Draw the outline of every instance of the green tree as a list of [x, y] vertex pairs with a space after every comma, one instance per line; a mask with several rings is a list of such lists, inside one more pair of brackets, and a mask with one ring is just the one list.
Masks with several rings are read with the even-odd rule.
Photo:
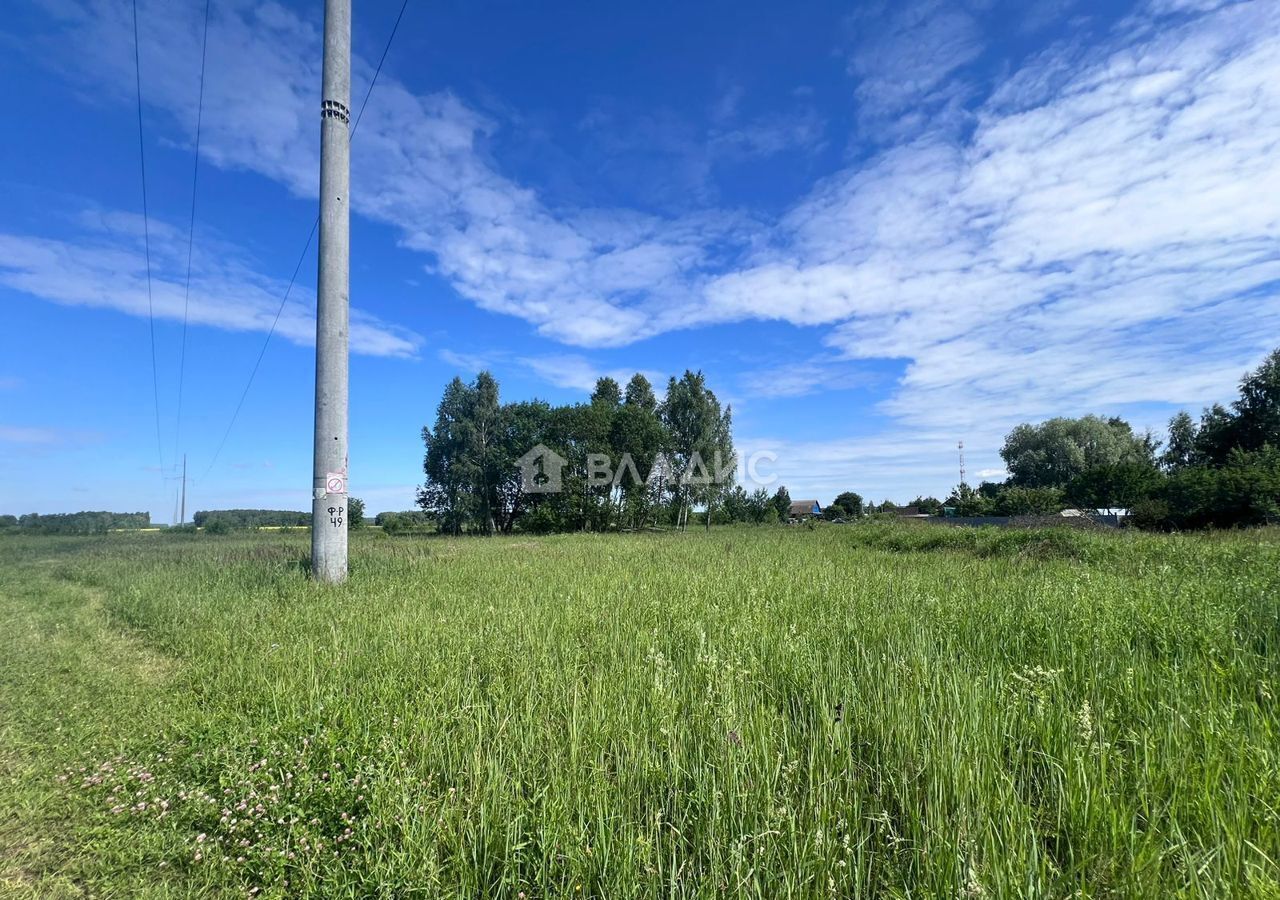
[[463, 465], [463, 454], [467, 438], [466, 423], [472, 403], [471, 390], [458, 376], [447, 384], [437, 410], [434, 427], [423, 429], [422, 435], [426, 449], [424, 460], [425, 483], [418, 493], [418, 504], [439, 519], [442, 530], [455, 534], [460, 533], [470, 511], [471, 499], [469, 492], [470, 474]]
[[423, 529], [430, 525], [432, 520], [431, 515], [422, 509], [405, 511], [386, 511], [377, 514], [374, 521], [376, 525], [381, 527], [385, 533], [391, 534], [414, 529]]
[[1249, 452], [1237, 449], [1229, 455], [1224, 465], [1218, 467], [1196, 466], [1179, 471], [1168, 478], [1160, 497], [1167, 505], [1169, 526], [1181, 528], [1232, 527], [1259, 525], [1276, 521], [1280, 516], [1280, 449], [1268, 447], [1261, 450]]
[[1280, 448], [1280, 348], [1273, 351], [1255, 371], [1247, 374], [1241, 382], [1239, 399], [1232, 404], [1236, 421], [1234, 446], [1246, 452], [1258, 451], [1268, 446]]
[[743, 486], [737, 485], [725, 493], [718, 511], [717, 522], [724, 523], [738, 523], [750, 521], [750, 499]]
[[585, 530], [591, 527], [595, 519], [592, 508], [595, 499], [587, 482], [588, 455], [601, 446], [600, 411], [592, 408], [591, 404], [580, 403], [552, 408], [549, 422], [547, 443], [565, 458], [566, 464], [562, 472], [562, 488], [560, 493], [553, 496], [551, 505], [541, 511], [544, 517], [550, 516], [554, 509], [555, 515], [553, 521], [548, 523], [548, 530]]
[[356, 528], [364, 526], [364, 517], [365, 507], [363, 502], [360, 498], [349, 496], [347, 500], [347, 514], [349, 527]]
[[598, 378], [590, 400], [591, 404], [602, 404], [608, 407], [618, 407], [622, 402], [622, 392], [616, 380], [611, 377], [605, 376]]
[[863, 514], [864, 506], [864, 501], [860, 494], [850, 491], [845, 491], [835, 497], [826, 510], [828, 517], [853, 518], [859, 517]]
[[[684, 528], [691, 505], [701, 502], [711, 511], [723, 491], [732, 487], [729, 483], [720, 479], [721, 474], [732, 469], [733, 447], [731, 432], [731, 409], [722, 409], [714, 393], [707, 387], [703, 373], [686, 371], [680, 380], [672, 378], [669, 383], [667, 395], [660, 409], [661, 417], [667, 433], [667, 451], [677, 475], [673, 492], [674, 506], [677, 511], [677, 525]], [[707, 527], [711, 524], [708, 514]]]
[[1221, 466], [1225, 464], [1232, 450], [1236, 446], [1237, 436], [1236, 420], [1230, 410], [1216, 403], [1202, 411], [1201, 419], [1196, 433], [1193, 460], [1195, 465]]
[[994, 501], [1002, 494], [1010, 486], [1002, 482], [993, 482], [984, 480], [979, 485], [977, 489], [978, 495]]
[[992, 514], [997, 516], [1048, 515], [1056, 514], [1066, 507], [1063, 490], [1053, 487], [1027, 487], [1013, 485], [1004, 488], [993, 496]]
[[754, 524], [763, 524], [778, 522], [778, 514], [773, 499], [764, 487], [759, 487], [749, 495], [747, 510], [748, 521]]
[[458, 534], [466, 521], [473, 521], [486, 535], [495, 533], [502, 485], [511, 475], [512, 461], [509, 456], [504, 410], [500, 402], [498, 383], [488, 371], [481, 371], [471, 385], [466, 385], [458, 377], [449, 383], [439, 406], [435, 428], [422, 430], [426, 453], [424, 460], [425, 484], [419, 492], [419, 504], [438, 515], [447, 530]]
[[464, 471], [469, 473], [469, 482], [480, 507], [480, 523], [485, 534], [493, 534], [496, 530], [495, 520], [498, 485], [508, 473], [504, 453], [504, 424], [498, 384], [490, 372], [482, 371], [477, 376], [471, 391], [471, 403], [465, 418], [463, 457]]
[[627, 406], [635, 406], [655, 413], [658, 408], [658, 403], [651, 384], [643, 374], [636, 373], [627, 384], [624, 401]]
[[777, 489], [772, 498], [772, 504], [775, 511], [776, 517], [779, 521], [786, 522], [790, 515], [791, 496], [784, 484]]
[[941, 501], [934, 497], [929, 497], [917, 496], [910, 505], [919, 509], [921, 513], [927, 514], [932, 516], [941, 515], [943, 510], [943, 505]]
[[[705, 503], [711, 513], [704, 520], [722, 520], [725, 514], [716, 511], [717, 500], [729, 486], [697, 479], [680, 481], [672, 461], [678, 450], [699, 475], [715, 471], [718, 462], [732, 461], [731, 410], [722, 408], [700, 374], [686, 372], [668, 402], [659, 404], [647, 379], [637, 373], [623, 391], [612, 378], [599, 378], [589, 402], [556, 407], [538, 400], [501, 404], [498, 384], [489, 372], [480, 372], [470, 385], [455, 377], [445, 388], [432, 426], [423, 429], [425, 481], [418, 493], [419, 506], [439, 524], [440, 530], [456, 534], [465, 529], [493, 533], [521, 529], [543, 531], [646, 526], [668, 490], [680, 504], [681, 521], [687, 521], [691, 503]], [[560, 492], [525, 491], [517, 462], [540, 443], [567, 461], [560, 471]], [[667, 418], [684, 426], [683, 441], [673, 441]]]
[[579, 421], [586, 453], [586, 468], [583, 473], [587, 483], [585, 515], [589, 527], [599, 530], [610, 529], [613, 525], [621, 491], [613, 481], [614, 469], [620, 462], [613, 440], [615, 423], [621, 409], [622, 393], [616, 381], [608, 376], [598, 379], [588, 405], [580, 411]]
[[1066, 489], [1066, 498], [1076, 505], [1089, 508], [1119, 508], [1127, 511], [1140, 501], [1152, 498], [1158, 491], [1160, 484], [1160, 474], [1154, 465], [1135, 462], [1118, 463], [1094, 466], [1075, 477]]
[[219, 521], [229, 529], [239, 529], [269, 527], [288, 527], [309, 526], [311, 522], [311, 513], [302, 511], [255, 509], [232, 509], [228, 510], [202, 510], [195, 513], [191, 519], [197, 527], [206, 527]]
[[1280, 348], [1268, 356], [1257, 370], [1245, 374], [1240, 384], [1240, 394], [1229, 410], [1216, 403], [1204, 411], [1195, 437], [1196, 463], [1223, 467], [1234, 450], [1256, 451], [1268, 446], [1280, 446]]
[[1128, 527], [1151, 531], [1169, 531], [1173, 526], [1171, 520], [1171, 508], [1165, 500], [1153, 498], [1138, 501], [1130, 510], [1124, 524]]
[[1106, 419], [1090, 415], [1080, 418], [1054, 418], [1037, 425], [1022, 424], [1013, 429], [1007, 437], [1000, 452], [1010, 474], [1009, 483], [1028, 487], [1063, 487], [1088, 470], [1100, 466], [1126, 463], [1149, 464], [1153, 463], [1156, 443], [1149, 435], [1136, 435], [1128, 423], [1117, 417]]
[[657, 410], [657, 403], [650, 385], [643, 375], [636, 374], [628, 384], [624, 401], [613, 417], [610, 441], [615, 467], [621, 467], [619, 489], [623, 520], [631, 527], [640, 528], [647, 524], [660, 491], [655, 474], [655, 465], [668, 443], [668, 434]]
[[517, 464], [522, 456], [537, 445], [547, 443], [551, 411], [550, 405], [544, 401], [532, 400], [508, 404], [503, 407], [501, 417], [503, 428], [500, 436], [499, 459], [496, 469], [496, 477], [494, 509], [496, 526], [502, 533], [510, 533], [520, 519], [531, 508], [544, 500], [547, 495], [526, 493], [523, 488], [522, 476]]
[[967, 484], [962, 482], [952, 493], [945, 502], [945, 506], [955, 509], [955, 515], [959, 517], [972, 517], [989, 516], [994, 514], [995, 501], [981, 494]]
[[42, 515], [34, 513], [22, 515], [14, 521], [18, 530], [32, 533], [55, 534], [100, 534], [108, 531], [150, 527], [150, 514], [145, 512], [125, 513], [106, 511], [81, 511], [73, 513], [49, 514]]
[[1184, 411], [1180, 411], [1170, 421], [1166, 446], [1160, 461], [1165, 470], [1172, 473], [1189, 467], [1197, 462], [1197, 447], [1198, 427], [1191, 415]]

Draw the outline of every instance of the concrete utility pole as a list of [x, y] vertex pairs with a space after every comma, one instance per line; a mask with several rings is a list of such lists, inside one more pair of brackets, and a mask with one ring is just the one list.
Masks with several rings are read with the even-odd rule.
[[351, 0], [325, 0], [322, 98], [320, 204], [312, 529], [312, 578], [333, 583], [345, 581], [348, 571], [348, 366], [349, 286], [350, 80]]
[[183, 470], [181, 494], [180, 516], [179, 525], [185, 525], [185, 509], [186, 491], [187, 469], [186, 455], [184, 452], [183, 459]]

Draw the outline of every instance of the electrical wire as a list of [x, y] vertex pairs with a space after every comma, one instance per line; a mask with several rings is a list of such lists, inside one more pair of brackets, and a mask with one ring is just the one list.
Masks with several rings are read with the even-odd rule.
[[[204, 481], [213, 469], [239, 416], [241, 410], [253, 384], [265, 353], [278, 324], [299, 272], [314, 239], [319, 225], [318, 215], [311, 228], [309, 235], [275, 315], [236, 407], [212, 459], [200, 480]], [[375, 87], [407, 7], [409, 0], [403, 1], [361, 106], [354, 121], [349, 139], [353, 139]]]
[[180, 357], [174, 451], [175, 459], [180, 446], [185, 377], [185, 362], [189, 315], [189, 306], [196, 210], [204, 90], [206, 69], [209, 20], [211, 0], [206, 0], [205, 5], [198, 101], [191, 194], [187, 267], [184, 294], [184, 309]]
[[150, 347], [157, 449], [162, 477], [165, 469], [161, 433], [155, 330], [149, 238], [149, 218], [146, 183], [145, 147], [143, 120], [137, 0], [133, 0], [132, 6], [135, 59], [135, 74], [141, 179], [141, 186], [144, 227], [144, 250], [146, 262], [147, 295], [150, 338]]

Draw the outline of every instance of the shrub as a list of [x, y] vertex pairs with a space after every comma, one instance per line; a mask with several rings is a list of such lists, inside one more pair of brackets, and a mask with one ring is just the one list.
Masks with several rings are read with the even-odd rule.
[[1128, 526], [1148, 531], [1166, 531], [1171, 529], [1170, 508], [1167, 502], [1157, 499], [1146, 499], [1138, 502], [1133, 506], [1126, 521]]
[[1196, 467], [1185, 469], [1172, 475], [1165, 486], [1163, 498], [1170, 509], [1170, 523], [1179, 528], [1232, 527], [1261, 525], [1274, 520], [1280, 512], [1280, 451], [1268, 449], [1250, 453], [1235, 450], [1223, 468]]

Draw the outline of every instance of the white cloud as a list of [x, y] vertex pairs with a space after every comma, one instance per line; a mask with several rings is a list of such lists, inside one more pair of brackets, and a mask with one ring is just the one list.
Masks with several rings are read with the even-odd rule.
[[[819, 327], [831, 349], [850, 359], [895, 357], [908, 360], [905, 376], [882, 410], [920, 434], [993, 434], [1015, 420], [1146, 403], [1194, 404], [1221, 397], [1280, 333], [1274, 286], [1280, 278], [1280, 153], [1280, 8], [1273, 2], [1212, 3], [1163, 1], [1123, 22], [1098, 46], [1060, 44], [1016, 67], [981, 101], [978, 84], [962, 75], [983, 49], [978, 15], [928, 0], [888, 12], [875, 43], [856, 38], [850, 64], [863, 114], [885, 124], [883, 150], [824, 180], [774, 223], [716, 210], [669, 218], [624, 210], [561, 207], [501, 174], [490, 160], [486, 141], [501, 125], [447, 92], [418, 97], [385, 74], [353, 147], [355, 210], [401, 229], [403, 245], [430, 255], [431, 268], [483, 309], [521, 317], [548, 338], [583, 347], [621, 346], [671, 330], [756, 318]], [[239, 1], [221, 5], [212, 28], [205, 145], [216, 164], [253, 169], [308, 197], [316, 192], [317, 29], [275, 5], [253, 8]], [[151, 70], [149, 99], [189, 132], [196, 13], [145, 3], [144, 68]], [[73, 6], [71, 39], [95, 85], [104, 78], [122, 98], [131, 90], [124, 12], [104, 2]], [[586, 389], [600, 371], [581, 356], [563, 355], [524, 363], [555, 383]], [[724, 104], [722, 130], [738, 105]]]
[[[0, 285], [55, 303], [112, 309], [136, 316], [148, 316], [147, 270], [140, 228], [141, 218], [128, 213], [91, 211], [79, 219], [89, 230], [70, 239], [56, 240], [0, 233]], [[256, 273], [247, 259], [225, 243], [206, 239], [193, 261], [189, 313], [189, 323], [236, 331], [266, 331], [272, 326], [287, 284]], [[151, 220], [151, 308], [158, 319], [183, 321], [185, 304], [186, 237], [163, 221]], [[413, 333], [381, 321], [356, 309], [351, 312], [350, 342], [353, 352], [369, 355], [407, 357], [415, 355], [420, 339]], [[314, 291], [296, 283], [276, 325], [276, 333], [295, 344], [314, 344]]]
[[654, 370], [604, 366], [580, 354], [562, 354], [556, 353], [533, 356], [515, 356], [504, 351], [492, 350], [479, 353], [453, 351], [447, 348], [438, 351], [438, 359], [458, 370], [459, 376], [469, 377], [483, 370], [491, 371], [501, 379], [503, 371], [514, 369], [520, 370], [556, 387], [572, 389], [588, 394], [594, 390], [597, 380], [602, 377], [612, 377], [622, 388], [639, 370], [660, 393], [665, 383], [661, 374]]
[[919, 129], [943, 115], [955, 115], [955, 104], [971, 89], [957, 73], [983, 53], [984, 43], [977, 17], [956, 0], [918, 0], [920, 2], [871, 5], [849, 17], [848, 25], [853, 35], [848, 64], [849, 73], [857, 79], [856, 96], [859, 116], [869, 134], [899, 136]]
[[[483, 143], [498, 125], [447, 92], [418, 96], [384, 72], [352, 146], [353, 204], [355, 211], [400, 228], [404, 245], [431, 255], [433, 271], [448, 278], [458, 292], [484, 309], [525, 318], [547, 337], [582, 346], [619, 346], [660, 330], [647, 308], [695, 303], [697, 274], [724, 242], [742, 238], [740, 216], [713, 211], [675, 220], [623, 210], [552, 210], [534, 193], [498, 173], [487, 161]], [[219, 7], [211, 25], [201, 151], [217, 166], [252, 170], [278, 180], [301, 196], [314, 197], [319, 176], [314, 116], [319, 104], [319, 36], [315, 27], [280, 7], [230, 0]], [[188, 137], [194, 132], [194, 108], [188, 87], [194, 83], [200, 24], [194, 11], [145, 0], [141, 4], [144, 99]], [[75, 48], [76, 76], [88, 88], [112, 91], [118, 101], [132, 101], [131, 26], [126, 10], [104, 0], [65, 0], [59, 46]], [[353, 94], [357, 106], [372, 73], [367, 61], [356, 58]]]
[[[735, 442], [740, 457], [749, 462], [754, 455], [768, 452], [774, 458], [760, 458], [754, 469], [770, 492], [785, 484], [792, 497], [815, 497], [824, 503], [843, 491], [852, 490], [875, 502], [887, 498], [903, 504], [921, 494], [943, 497], [960, 479], [956, 439], [939, 431], [888, 435], [870, 435], [815, 441], [763, 436], [742, 437]], [[971, 465], [990, 459], [999, 462], [993, 451], [966, 451], [966, 460]], [[749, 491], [762, 484], [751, 481], [749, 473], [742, 485]]]
[[54, 429], [35, 427], [0, 425], [0, 442], [18, 444], [52, 444], [60, 442], [60, 433]]
[[[851, 357], [903, 357], [910, 360], [904, 380], [883, 409], [912, 425], [956, 428], [1151, 401], [1193, 404], [1221, 397], [1280, 333], [1280, 304], [1273, 301], [1280, 270], [1280, 210], [1270, 198], [1280, 195], [1280, 15], [1274, 5], [1239, 5], [1132, 43], [1124, 34], [1048, 96], [1018, 106], [1013, 95], [1001, 97], [1001, 108], [979, 111], [977, 130], [964, 145], [935, 135], [900, 146], [819, 186], [784, 221], [781, 247], [708, 285], [705, 312], [721, 316], [778, 317], [797, 324], [836, 324], [827, 342]], [[1051, 70], [1057, 61], [1045, 58], [1034, 64]]]
[[98, 443], [103, 439], [101, 434], [93, 431], [75, 430], [38, 426], [0, 425], [0, 444], [22, 445], [45, 448], [77, 446]]
[[445, 348], [438, 351], [437, 356], [443, 362], [460, 370], [461, 373], [470, 374], [493, 368], [494, 362], [492, 357], [482, 354], [458, 352]]
[[[556, 386], [575, 389], [588, 393], [594, 390], [597, 380], [602, 377], [612, 377], [622, 388], [636, 374], [636, 370], [623, 368], [605, 368], [580, 355], [574, 354], [552, 354], [535, 357], [523, 357], [518, 360], [538, 377]], [[643, 371], [643, 375], [661, 391], [663, 386], [660, 382], [661, 377], [657, 372]]]
[[799, 359], [769, 367], [752, 369], [741, 377], [742, 390], [748, 397], [757, 398], [797, 397], [827, 391], [867, 388], [877, 380], [865, 371], [844, 361], [826, 356], [816, 356], [809, 359]]
[[707, 151], [713, 158], [765, 158], [793, 150], [809, 153], [817, 152], [823, 145], [824, 122], [813, 109], [801, 109], [792, 113], [759, 116], [743, 122], [714, 129], [710, 133]]

